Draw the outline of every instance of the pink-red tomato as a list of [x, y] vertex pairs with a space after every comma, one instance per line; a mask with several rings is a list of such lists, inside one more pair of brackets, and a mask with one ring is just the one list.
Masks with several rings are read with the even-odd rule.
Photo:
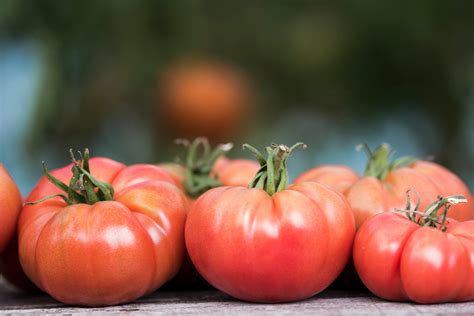
[[386, 212], [374, 216], [366, 221], [359, 229], [354, 242], [353, 257], [356, 269], [360, 277], [369, 290], [379, 297], [389, 300], [400, 301], [414, 301], [418, 303], [436, 303], [474, 300], [474, 221], [458, 222], [451, 219], [446, 231], [433, 227], [422, 227], [410, 220], [404, 215], [392, 212]]
[[287, 176], [286, 160], [294, 146], [290, 148], [281, 145], [277, 147], [269, 147], [274, 168], [261, 162], [264, 171], [257, 175], [250, 188], [238, 186], [227, 186], [211, 189], [199, 197], [188, 215], [185, 232], [186, 245], [192, 261], [200, 273], [211, 285], [232, 296], [244, 300], [260, 302], [283, 302], [299, 300], [312, 296], [326, 288], [339, 274], [349, 258], [355, 230], [354, 219], [349, 205], [342, 195], [322, 185], [312, 182], [306, 182], [286, 187]]
[[198, 199], [188, 216], [186, 227], [186, 245], [191, 258], [198, 271], [209, 283], [226, 293], [240, 299], [261, 302], [279, 302], [300, 300], [316, 294], [328, 286], [342, 270], [348, 260], [355, 230], [354, 221], [349, 205], [341, 195], [317, 183], [306, 182], [293, 186], [270, 197], [264, 190], [239, 187], [222, 187], [210, 190]]
[[298, 183], [307, 181], [311, 181], [319, 183], [328, 186], [328, 187], [341, 193], [345, 193], [359, 178], [356, 172], [350, 168], [346, 166], [340, 165], [320, 165], [322, 166], [315, 167], [308, 170], [295, 179], [295, 183]]
[[[128, 167], [115, 161], [105, 158], [91, 158], [90, 163], [90, 173], [98, 180], [111, 184], [115, 192], [112, 200], [99, 201], [92, 204], [76, 203], [69, 205], [61, 198], [55, 197], [33, 205], [26, 205], [21, 213], [19, 225], [19, 253], [22, 266], [29, 278], [40, 288], [61, 302], [78, 305], [109, 305], [127, 302], [154, 291], [176, 274], [181, 265], [184, 251], [184, 225], [186, 213], [186, 200], [182, 192], [174, 185], [174, 181], [164, 170], [152, 165], [133, 165]], [[30, 202], [63, 192], [52, 184], [46, 177], [42, 178], [26, 200]], [[72, 174], [70, 165], [50, 172], [53, 176], [66, 183], [70, 181]]]
[[323, 184], [344, 194], [348, 200], [353, 210], [357, 227], [360, 227], [365, 220], [375, 214], [403, 207], [405, 203], [405, 195], [407, 190], [412, 189], [418, 192], [422, 203], [420, 207], [424, 209], [429, 201], [435, 200], [438, 195], [447, 196], [457, 194], [463, 194], [467, 199], [469, 203], [454, 205], [450, 211], [450, 217], [459, 221], [474, 220], [474, 200], [466, 184], [456, 175], [441, 165], [431, 162], [405, 157], [400, 158], [394, 161], [389, 161], [392, 150], [388, 144], [382, 144], [372, 152], [367, 148], [369, 159], [364, 176], [360, 177], [351, 169], [345, 166], [333, 165], [320, 166], [309, 170], [297, 178], [295, 182], [313, 181]]

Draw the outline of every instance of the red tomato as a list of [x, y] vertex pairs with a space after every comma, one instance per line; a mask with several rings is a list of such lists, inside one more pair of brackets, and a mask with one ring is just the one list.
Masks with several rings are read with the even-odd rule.
[[383, 144], [373, 152], [369, 151], [370, 159], [364, 176], [346, 191], [346, 196], [354, 211], [357, 228], [361, 225], [366, 219], [375, 214], [397, 208], [403, 208], [405, 201], [405, 192], [410, 189], [417, 191], [421, 198], [421, 208], [424, 209], [429, 201], [435, 200], [438, 195], [446, 196], [454, 194], [463, 194], [467, 199], [469, 203], [454, 205], [450, 211], [451, 218], [461, 221], [474, 219], [474, 205], [472, 196], [467, 187], [456, 175], [436, 163], [416, 160], [411, 157], [402, 157], [392, 162], [388, 161], [392, 151], [389, 145]]
[[[372, 217], [363, 224], [357, 233], [354, 244], [353, 255], [355, 267], [365, 285], [376, 295], [387, 300], [404, 301], [410, 300], [419, 303], [435, 303], [474, 300], [474, 221], [457, 222], [451, 219], [450, 224], [446, 226], [431, 222], [432, 217], [426, 218], [416, 214], [411, 220], [404, 215], [393, 212], [386, 212]], [[431, 210], [436, 212], [441, 206], [459, 201], [459, 197], [449, 197], [445, 199], [439, 199]], [[441, 216], [437, 216], [433, 219], [439, 223]], [[429, 214], [428, 209], [424, 214]]]
[[0, 199], [1, 203], [0, 208], [0, 253], [2, 253], [5, 249], [12, 238], [16, 229], [17, 220], [22, 206], [22, 201], [20, 191], [4, 166], [0, 163]]
[[252, 182], [252, 188], [229, 186], [211, 189], [198, 198], [188, 216], [185, 233], [186, 245], [191, 258], [199, 272], [209, 283], [226, 293], [242, 300], [261, 302], [280, 302], [293, 301], [307, 298], [321, 291], [329, 285], [342, 270], [349, 257], [355, 230], [353, 215], [347, 202], [342, 195], [317, 183], [307, 182], [287, 187], [288, 176], [286, 166], [287, 157], [297, 145], [291, 148], [282, 145], [266, 148], [270, 156], [266, 161], [262, 155], [251, 148], [257, 155], [262, 167]]
[[338, 165], [323, 165], [311, 169], [305, 172], [298, 177], [294, 182], [297, 183], [308, 181], [318, 182], [319, 183], [327, 186], [332, 189], [341, 193], [345, 193], [359, 178], [356, 172], [350, 168], [346, 166]]
[[165, 171], [154, 165], [135, 165], [127, 167], [122, 164], [106, 158], [90, 158], [90, 174], [88, 170], [88, 152], [83, 159], [63, 168], [52, 171], [50, 176], [57, 177], [56, 186], [43, 176], [26, 201], [38, 201], [53, 194], [59, 194], [63, 191], [57, 187], [59, 181], [66, 181], [64, 199], [57, 196], [33, 205], [26, 205], [21, 213], [19, 225], [19, 253], [22, 266], [29, 278], [40, 288], [61, 302], [78, 305], [112, 305], [131, 301], [155, 290], [176, 274], [181, 264], [184, 250], [183, 232], [186, 213], [186, 199]]
[[394, 209], [403, 207], [405, 199], [405, 192], [410, 189], [416, 190], [421, 196], [422, 209], [427, 206], [426, 201], [434, 200], [438, 195], [446, 196], [456, 194], [462, 194], [468, 199], [468, 203], [453, 206], [450, 212], [452, 218], [461, 221], [474, 219], [474, 203], [473, 198], [469, 190], [459, 177], [445, 168], [433, 162], [423, 161], [410, 157], [402, 157], [390, 162], [390, 156], [393, 152], [388, 144], [382, 144], [372, 152], [368, 147], [364, 147], [368, 153], [369, 160], [363, 177], [358, 177], [356, 173], [348, 167], [335, 165], [327, 165], [314, 168], [304, 173], [296, 179], [295, 183], [310, 181], [321, 183], [344, 194], [348, 200], [354, 212], [357, 228], [361, 225], [366, 219], [375, 214]]

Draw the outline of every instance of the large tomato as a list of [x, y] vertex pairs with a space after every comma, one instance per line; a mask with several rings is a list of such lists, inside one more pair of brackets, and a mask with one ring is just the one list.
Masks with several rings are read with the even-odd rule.
[[326, 187], [313, 182], [307, 182], [287, 187], [288, 181], [286, 162], [288, 156], [298, 144], [291, 148], [281, 145], [267, 148], [268, 154], [267, 161], [254, 149], [248, 146], [257, 156], [262, 166], [252, 182], [251, 188], [236, 186], [227, 186], [211, 189], [198, 198], [188, 216], [185, 233], [186, 245], [191, 258], [197, 269], [209, 283], [226, 293], [242, 300], [261, 302], [280, 302], [300, 300], [311, 296], [321, 291], [329, 285], [341, 271], [349, 258], [355, 230], [354, 218], [349, 205], [342, 195]]
[[159, 99], [160, 105], [157, 112], [163, 124], [167, 126], [167, 131], [178, 137], [196, 137], [205, 135], [215, 142], [233, 137], [242, 130], [246, 119], [248, 119], [251, 108], [252, 98], [248, 83], [240, 71], [229, 65], [214, 60], [191, 60], [173, 65], [160, 76]]
[[20, 191], [4, 166], [0, 163], [0, 253], [2, 253], [14, 235], [18, 218], [22, 205], [22, 201]]
[[369, 155], [369, 160], [363, 177], [358, 178], [354, 172], [347, 167], [339, 166], [322, 166], [310, 170], [299, 177], [295, 182], [310, 181], [315, 181], [329, 186], [345, 194], [354, 212], [357, 228], [372, 215], [397, 208], [401, 208], [405, 202], [405, 193], [409, 188], [417, 191], [421, 198], [421, 208], [427, 207], [427, 201], [435, 200], [438, 195], [446, 196], [456, 194], [463, 194], [467, 199], [469, 203], [454, 205], [450, 211], [450, 216], [454, 219], [461, 221], [474, 219], [474, 203], [473, 198], [468, 188], [459, 177], [442, 166], [433, 162], [418, 160], [412, 157], [402, 157], [390, 162], [390, 157], [393, 151], [388, 144], [382, 144], [372, 152], [367, 146], [363, 147]]
[[[212, 188], [225, 185], [248, 186], [252, 179], [261, 166], [255, 161], [243, 159], [228, 159], [223, 155], [233, 147], [231, 143], [218, 145], [216, 148], [212, 149], [207, 139], [200, 137], [191, 142], [180, 140], [177, 142], [186, 146], [187, 150], [186, 156], [182, 164], [174, 163], [169, 163], [159, 164], [159, 166], [166, 170], [175, 181], [178, 186], [185, 192], [188, 199], [188, 211], [192, 206], [196, 198], [208, 190]], [[209, 286], [199, 275], [186, 252], [182, 267], [177, 276], [165, 287], [169, 289], [199, 289], [208, 288]]]
[[[474, 300], [474, 221], [459, 222], [452, 220], [444, 221], [449, 204], [466, 201], [463, 196], [451, 196], [446, 198], [440, 198], [434, 203], [430, 205], [424, 213], [416, 211], [406, 212], [407, 216], [396, 212], [387, 212], [376, 215], [366, 221], [359, 229], [355, 239], [353, 253], [354, 263], [360, 277], [366, 286], [376, 295], [387, 300], [404, 301], [410, 300], [420, 303], [435, 303]], [[441, 216], [437, 215], [438, 211], [442, 207], [446, 208]]]
[[155, 290], [175, 275], [181, 265], [184, 249], [183, 231], [186, 214], [186, 200], [182, 192], [174, 185], [174, 181], [164, 170], [152, 165], [135, 165], [127, 167], [122, 164], [106, 158], [90, 158], [86, 150], [84, 158], [65, 167], [45, 174], [26, 200], [36, 204], [26, 205], [21, 214], [19, 224], [19, 253], [22, 266], [29, 278], [39, 287], [61, 302], [78, 305], [108, 305], [128, 302]]

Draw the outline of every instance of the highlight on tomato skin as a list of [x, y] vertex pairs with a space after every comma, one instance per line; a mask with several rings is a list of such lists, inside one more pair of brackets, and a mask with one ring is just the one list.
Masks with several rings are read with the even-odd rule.
[[299, 143], [290, 148], [283, 145], [273, 145], [266, 148], [268, 159], [252, 146], [244, 145], [255, 154], [261, 166], [248, 188], [240, 186], [227, 186], [211, 189], [199, 197], [188, 215], [185, 232], [186, 245], [190, 256], [197, 269], [208, 282], [218, 289], [236, 298], [247, 301], [272, 303], [296, 301], [310, 297], [324, 290], [337, 276], [342, 270], [349, 258], [355, 231], [354, 219], [349, 205], [342, 195], [318, 183], [310, 182], [289, 185], [286, 161], [293, 150], [303, 145]]
[[27, 202], [21, 213], [19, 224], [19, 258], [25, 273], [38, 287], [59, 301], [67, 304], [89, 306], [102, 306], [126, 303], [153, 292], [177, 273], [182, 263], [184, 250], [184, 225], [186, 214], [186, 198], [180, 189], [176, 187], [172, 178], [163, 170], [156, 166], [143, 164], [127, 166], [107, 158], [89, 158], [89, 153], [86, 149], [78, 160], [72, 155], [73, 164], [51, 171], [44, 166], [44, 175], [27, 198]]
[[398, 211], [381, 213], [370, 218], [361, 226], [356, 235], [353, 250], [353, 258], [356, 269], [363, 282], [372, 293], [384, 299], [394, 301], [411, 301], [424, 304], [465, 301], [474, 301], [474, 241], [474, 220], [460, 222], [448, 217], [448, 209], [453, 205], [468, 202], [463, 195], [440, 197], [433, 202], [424, 210], [420, 209], [420, 202], [412, 209], [409, 195], [407, 191], [407, 208]]

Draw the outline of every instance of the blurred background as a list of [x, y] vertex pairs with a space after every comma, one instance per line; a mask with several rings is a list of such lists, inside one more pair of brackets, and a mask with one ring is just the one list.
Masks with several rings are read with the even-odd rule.
[[89, 147], [94, 155], [104, 155], [126, 163], [170, 161], [180, 154], [180, 149], [171, 142], [176, 137], [208, 136], [214, 143], [233, 141], [236, 145], [230, 156], [251, 158], [250, 153], [241, 151], [240, 146], [245, 141], [261, 148], [272, 142], [291, 144], [301, 140], [309, 146], [307, 150], [296, 153], [289, 162], [291, 177], [316, 164], [330, 163], [347, 164], [362, 173], [366, 160], [365, 154], [355, 151], [355, 145], [364, 141], [373, 147], [387, 141], [397, 150], [396, 155], [412, 154], [422, 158], [432, 157], [457, 173], [474, 189], [474, 1], [442, 1], [428, 0], [391, 2], [370, 0], [322, 1], [248, 1], [244, 2], [123, 0], [117, 1], [2, 0], [0, 4], [0, 160], [10, 170], [24, 194], [29, 192], [41, 174], [41, 161], [46, 160], [51, 169], [69, 163], [68, 149]]

